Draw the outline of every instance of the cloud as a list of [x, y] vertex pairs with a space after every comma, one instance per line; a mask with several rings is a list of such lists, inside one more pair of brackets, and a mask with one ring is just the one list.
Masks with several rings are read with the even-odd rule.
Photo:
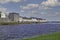
[[37, 13], [37, 10], [33, 10], [32, 13]]
[[0, 6], [0, 11], [6, 12], [7, 10], [7, 8], [1, 7]]
[[45, 15], [48, 14], [44, 12], [50, 9], [53, 9], [48, 7], [42, 6], [40, 5], [42, 4], [28, 4], [25, 6], [20, 6], [21, 11], [19, 12], [24, 13], [36, 14], [38, 13], [42, 15]]
[[45, 1], [41, 2], [43, 3], [37, 4], [28, 4], [25, 6], [20, 6], [23, 10], [27, 10], [39, 8], [41, 10], [45, 10], [52, 9], [52, 7], [57, 6], [59, 6], [60, 4], [58, 1], [59, 0], [47, 0]]
[[16, 2], [27, 1], [25, 0], [0, 0], [1, 5], [2, 4], [10, 2]]
[[19, 6], [23, 8], [21, 9], [29, 9], [38, 8], [39, 6], [39, 4], [28, 4], [25, 6]]
[[[46, 18], [48, 20], [55, 20], [60, 20], [60, 19], [59, 19], [60, 15], [59, 9], [60, 7], [58, 6], [60, 6], [60, 2], [57, 1], [59, 0], [48, 0], [44, 1], [42, 3], [38, 4], [31, 3], [24, 6], [20, 6], [21, 11], [22, 9], [21, 13], [22, 12], [21, 14], [22, 16], [33, 17], [31, 16], [35, 17]], [[57, 7], [58, 7], [59, 7], [58, 9]], [[53, 19], [53, 18], [54, 18], [55, 19]]]
[[[55, 14], [53, 7], [48, 7], [51, 6], [59, 6], [55, 4], [59, 4], [57, 0], [53, 1], [55, 0], [46, 0], [48, 1], [43, 1], [41, 4], [28, 4], [24, 6], [20, 6], [21, 10], [20, 12], [26, 13], [24, 12], [28, 13], [32, 13], [30, 14], [36, 13], [34, 14], [39, 13], [42, 15], [48, 15], [46, 14], [51, 15], [53, 15], [51, 13]], [[45, 3], [46, 2], [48, 4], [46, 5], [44, 4], [43, 6], [43, 2]], [[45, 6], [44, 7], [44, 5], [45, 5]], [[56, 12], [57, 12], [57, 11], [56, 10]]]
[[4, 7], [0, 7], [0, 12], [4, 12], [9, 13], [8, 9]]
[[45, 10], [49, 9], [53, 9], [53, 7], [55, 7], [60, 6], [60, 2], [57, 1], [59, 0], [45, 0], [47, 1], [42, 1], [44, 2], [40, 3], [39, 9], [44, 9]]
[[24, 12], [24, 10], [19, 11], [22, 12]]
[[42, 15], [46, 15], [48, 13], [44, 12], [39, 13]]
[[57, 12], [54, 14], [59, 15], [60, 15], [60, 12]]
[[48, 1], [44, 1], [40, 4], [43, 6], [53, 6], [51, 7], [56, 6], [60, 6], [60, 2], [57, 1], [59, 0], [46, 0]]
[[55, 7], [60, 6], [60, 2], [57, 1], [59, 0], [48, 0], [41, 2], [39, 5], [39, 9], [42, 10], [40, 9], [45, 10], [53, 9]]
[[[39, 13], [44, 15], [46, 13], [43, 13], [43, 12], [47, 11], [45, 12], [50, 13], [48, 12], [49, 10], [52, 14], [53, 12], [52, 11], [54, 11], [54, 5], [55, 6], [58, 6], [59, 4], [60, 3], [56, 0], [46, 0], [48, 1], [44, 1], [40, 4], [35, 4], [31, 3], [24, 6], [20, 6], [21, 11], [19, 12], [30, 12], [35, 13]], [[52, 6], [53, 6], [53, 7], [49, 7]], [[40, 13], [41, 11], [42, 13]], [[44, 5], [43, 6], [43, 4], [44, 4]], [[57, 4], [58, 4], [58, 5], [57, 5]]]
[[[38, 13], [39, 4], [30, 3], [32, 4], [28, 4], [24, 6], [20, 6], [21, 11], [20, 12], [22, 15], [27, 17], [34, 16], [34, 14]], [[26, 14], [25, 15], [25, 13], [26, 13]], [[35, 14], [35, 16], [36, 16], [36, 15]]]
[[8, 9], [3, 7], [0, 7], [0, 12], [5, 12], [8, 16], [9, 12]]
[[40, 4], [39, 9], [41, 10], [45, 10], [52, 9], [52, 7], [44, 6], [45, 5], [41, 6]]

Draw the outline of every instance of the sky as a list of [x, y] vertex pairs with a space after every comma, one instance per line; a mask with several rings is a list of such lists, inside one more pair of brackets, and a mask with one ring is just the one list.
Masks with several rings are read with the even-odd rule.
[[15, 12], [20, 14], [20, 16], [27, 17], [36, 17], [45, 19], [51, 21], [60, 21], [60, 0], [0, 0], [0, 11], [9, 12]]

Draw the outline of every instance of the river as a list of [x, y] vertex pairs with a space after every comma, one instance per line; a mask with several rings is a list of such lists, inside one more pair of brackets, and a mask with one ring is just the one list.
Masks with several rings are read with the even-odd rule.
[[30, 37], [38, 35], [47, 34], [55, 32], [60, 32], [60, 23], [53, 23], [55, 24], [51, 23], [44, 23], [40, 24], [24, 24], [12, 25], [0, 25], [0, 40], [13, 40], [11, 39], [19, 40], [17, 38], [21, 39], [25, 37]]

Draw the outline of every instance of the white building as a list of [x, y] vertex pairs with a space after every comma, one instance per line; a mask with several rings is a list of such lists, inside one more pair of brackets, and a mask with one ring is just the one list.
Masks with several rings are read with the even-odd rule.
[[1, 18], [6, 18], [6, 14], [3, 12], [1, 12]]
[[19, 21], [26, 22], [32, 22], [32, 19], [28, 18], [23, 18]]
[[41, 20], [38, 22], [47, 22], [47, 20]]
[[0, 18], [7, 18], [7, 17], [9, 13], [5, 12], [0, 12]]
[[32, 19], [32, 22], [38, 22], [38, 20], [36, 19]]
[[24, 17], [20, 17], [19, 20], [21, 22], [38, 22], [38, 20], [37, 19], [29, 18]]
[[22, 22], [23, 20], [23, 18], [21, 17], [19, 17], [19, 22]]
[[8, 16], [6, 12], [0, 12], [0, 22], [9, 22], [9, 20]]
[[19, 22], [47, 22], [47, 20], [46, 20], [39, 18], [41, 19], [37, 18], [32, 18], [20, 17], [19, 20]]

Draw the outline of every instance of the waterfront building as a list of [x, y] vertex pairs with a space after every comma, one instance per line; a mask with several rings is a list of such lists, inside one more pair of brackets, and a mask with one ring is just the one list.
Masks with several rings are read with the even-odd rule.
[[7, 16], [6, 12], [0, 12], [0, 22], [8, 22], [9, 21], [8, 14]]
[[22, 21], [25, 22], [32, 22], [31, 18], [23, 17], [22, 16]]
[[4, 12], [0, 12], [0, 22], [47, 22], [47, 20], [41, 18], [31, 17], [30, 18], [19, 16], [19, 13], [7, 13], [10, 15], [8, 15]]
[[38, 22], [38, 20], [36, 19], [32, 19], [32, 22]]
[[41, 18], [31, 17], [30, 18], [24, 17], [19, 17], [19, 22], [47, 22], [47, 20]]
[[38, 21], [40, 22], [47, 22], [47, 20], [43, 19], [43, 20]]
[[23, 19], [20, 15], [19, 18], [19, 22], [23, 22]]
[[17, 13], [9, 13], [9, 17], [10, 21], [18, 22], [19, 20], [19, 14]]
[[7, 17], [5, 12], [0, 12], [0, 18], [6, 18]]

